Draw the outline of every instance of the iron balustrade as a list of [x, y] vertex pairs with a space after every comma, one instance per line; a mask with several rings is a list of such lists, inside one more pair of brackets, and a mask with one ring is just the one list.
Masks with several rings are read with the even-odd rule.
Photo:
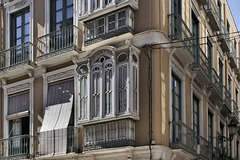
[[33, 152], [33, 146], [32, 148], [31, 141], [33, 140], [33, 136], [27, 135], [23, 135], [19, 136], [16, 136], [5, 139], [0, 140], [0, 159], [7, 159], [12, 157], [16, 157], [18, 159], [25, 158], [29, 158], [33, 155], [32, 150]]
[[182, 149], [195, 155], [196, 155], [197, 147], [197, 141], [196, 134], [192, 129], [182, 122], [180, 121], [173, 121], [171, 122], [172, 126], [172, 141], [170, 145], [172, 148], [177, 149]]
[[1, 52], [0, 53], [0, 60], [1, 66], [0, 64], [0, 69], [5, 69], [10, 67], [13, 66], [20, 64], [33, 62], [33, 49], [34, 45], [30, 42], [26, 42], [26, 43], [21, 44], [10, 48], [10, 49], [5, 50]]
[[73, 25], [61, 29], [57, 31], [51, 32], [51, 33], [38, 38], [37, 39], [37, 61], [53, 56], [64, 53], [70, 50], [74, 50], [78, 51], [80, 50], [80, 46], [79, 44], [81, 36], [80, 35], [80, 29], [77, 27]]
[[182, 40], [187, 44], [185, 45], [190, 46], [192, 45], [192, 41], [191, 38], [193, 38], [193, 34], [192, 33], [182, 18], [180, 14], [175, 13], [171, 13], [173, 14], [168, 15], [170, 23], [170, 31], [169, 36], [171, 39], [172, 40]]
[[234, 116], [238, 121], [238, 106], [236, 102], [235, 101], [235, 100], [230, 101], [232, 102], [231, 111], [232, 112], [232, 116]]
[[209, 60], [206, 56], [202, 49], [200, 48], [202, 47], [196, 46], [195, 46], [191, 49], [193, 49], [194, 57], [194, 63], [192, 65], [193, 68], [199, 67], [206, 76], [210, 79], [210, 64]]
[[208, 0], [208, 2], [206, 8], [206, 12], [211, 14], [214, 18], [218, 26], [220, 26], [219, 17], [219, 13], [218, 8], [215, 2], [215, 0]]
[[45, 156], [60, 155], [70, 153], [79, 153], [80, 150], [79, 145], [79, 134], [80, 129], [75, 127], [67, 127], [69, 128], [56, 129], [56, 130], [41, 132], [36, 133], [35, 144], [35, 155], [36, 157]]
[[219, 95], [222, 97], [223, 90], [222, 87], [222, 82], [221, 84], [222, 81], [218, 75], [214, 68], [212, 68], [211, 71], [211, 83], [215, 88]]
[[223, 100], [227, 107], [230, 112], [231, 110], [231, 95], [229, 91], [227, 90], [226, 86], [223, 86]]
[[198, 154], [200, 158], [207, 159], [209, 160], [212, 159], [212, 147], [211, 143], [204, 138], [200, 136], [197, 137], [198, 141], [199, 145], [198, 143], [199, 149], [200, 149]]

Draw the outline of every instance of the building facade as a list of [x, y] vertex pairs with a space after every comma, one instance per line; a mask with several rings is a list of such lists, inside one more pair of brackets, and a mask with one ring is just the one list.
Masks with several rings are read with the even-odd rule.
[[[100, 160], [104, 159], [115, 160], [165, 160], [200, 159], [207, 160], [230, 159], [239, 159], [240, 130], [238, 130], [239, 120], [239, 91], [240, 87], [239, 50], [239, 33], [228, 4], [227, 0], [2, 0], [0, 11], [0, 113], [0, 159], [59, 159]], [[236, 133], [232, 136], [229, 123], [237, 127]]]

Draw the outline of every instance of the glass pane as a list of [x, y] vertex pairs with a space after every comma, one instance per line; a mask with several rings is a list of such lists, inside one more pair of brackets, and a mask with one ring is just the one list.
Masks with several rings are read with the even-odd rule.
[[56, 13], [56, 23], [61, 22], [63, 19], [63, 15], [62, 17], [63, 13], [62, 15], [62, 10], [58, 11]]
[[62, 24], [61, 23], [57, 23], [59, 24], [56, 24], [56, 31], [61, 29]]
[[21, 16], [17, 16], [19, 17], [16, 17], [16, 27], [22, 26], [21, 25], [21, 18], [22, 20]]
[[24, 41], [25, 42], [29, 42], [29, 35], [27, 36], [25, 36]]
[[29, 33], [29, 24], [28, 24], [26, 25], [25, 26], [25, 30], [24, 28], [25, 32], [25, 35], [28, 35]]
[[20, 45], [21, 43], [21, 39], [19, 39], [16, 41], [16, 45]]
[[67, 9], [67, 19], [71, 18], [72, 16], [73, 18], [73, 6], [69, 7]]
[[67, 6], [72, 5], [73, 4], [73, 0], [67, 0]]
[[[62, 0], [56, 0], [56, 10], [62, 9]], [[66, 0], [68, 1], [70, 0]]]
[[18, 28], [16, 31], [16, 38], [20, 38], [21, 36], [21, 30], [22, 32], [21, 28]]
[[26, 13], [25, 14], [25, 24], [28, 23], [29, 23], [30, 19], [30, 13], [28, 12]]

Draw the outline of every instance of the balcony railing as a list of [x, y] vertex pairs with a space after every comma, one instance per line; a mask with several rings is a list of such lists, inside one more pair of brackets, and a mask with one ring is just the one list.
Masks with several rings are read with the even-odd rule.
[[1, 62], [0, 69], [1, 71], [10, 70], [11, 68], [18, 67], [22, 65], [33, 65], [33, 49], [34, 45], [30, 42], [27, 42], [20, 45], [12, 47], [9, 49], [5, 50], [1, 52], [0, 53], [0, 64]]
[[207, 140], [200, 136], [197, 137], [199, 145], [198, 146], [198, 154], [199, 158], [204, 159], [211, 160], [212, 158], [212, 147], [211, 143], [207, 141]]
[[222, 98], [223, 90], [222, 85], [222, 81], [216, 72], [214, 68], [212, 68], [211, 71], [211, 82], [210, 87], [213, 91], [214, 92], [210, 95], [213, 96], [213, 100], [214, 99], [218, 98], [216, 99], [221, 100]]
[[171, 148], [178, 149], [182, 149], [194, 155], [196, 155], [197, 147], [197, 143], [196, 133], [190, 128], [187, 125], [180, 121], [174, 121], [170, 124], [172, 124], [172, 140], [171, 145], [170, 143]]
[[169, 36], [171, 39], [172, 40], [181, 40], [185, 42], [187, 46], [193, 45], [192, 44], [192, 40], [190, 39], [194, 36], [193, 35], [188, 27], [185, 23], [181, 16], [181, 15], [174, 13], [169, 15], [167, 16], [169, 16], [170, 26], [170, 31]]
[[74, 50], [75, 51], [80, 51], [80, 38], [81, 38], [80, 34], [80, 29], [77, 27], [73, 25], [64, 28], [57, 31], [51, 32], [51, 33], [41, 37], [37, 38], [37, 61], [39, 61], [61, 54]]
[[209, 16], [209, 22], [212, 28], [217, 31], [220, 29], [220, 25], [219, 16], [218, 8], [215, 2], [215, 0], [208, 0], [207, 6], [206, 7], [206, 11]]
[[232, 117], [234, 117], [238, 124], [238, 106], [236, 102], [235, 101], [235, 100], [230, 101], [232, 102], [231, 108], [232, 114], [231, 113]]
[[230, 63], [229, 63], [232, 68], [237, 68], [237, 59], [236, 46], [234, 45], [233, 44], [231, 40], [229, 38], [230, 48], [230, 52], [229, 50], [228, 55], [230, 59]]
[[224, 85], [223, 87], [223, 105], [224, 103], [227, 108], [229, 112], [230, 110], [231, 112], [231, 94], [230, 93]]
[[221, 46], [223, 50], [228, 52], [229, 51], [231, 46], [230, 45], [230, 39], [229, 35], [225, 26], [225, 24], [223, 20], [221, 20], [220, 23], [221, 24], [220, 27], [220, 32], [219, 37], [221, 44]]
[[36, 133], [35, 143], [36, 147], [35, 146], [36, 152], [35, 157], [46, 156], [61, 155], [69, 153], [79, 153], [79, 128], [73, 127], [69, 127], [67, 128], [60, 129], [49, 131]]
[[17, 136], [5, 139], [0, 140], [0, 159], [25, 159], [29, 158], [33, 156], [33, 153], [31, 153], [33, 149], [32, 144], [31, 146], [31, 142], [33, 138], [33, 137], [29, 135], [20, 135], [22, 136]]
[[199, 68], [201, 72], [202, 73], [198, 75], [201, 77], [197, 78], [202, 80], [203, 76], [201, 75], [205, 75], [206, 78], [209, 82], [210, 80], [211, 74], [210, 69], [210, 65], [209, 60], [206, 56], [202, 49], [200, 48], [202, 47], [196, 46], [192, 48], [194, 50], [192, 51], [194, 54], [194, 63], [192, 65], [193, 68]]

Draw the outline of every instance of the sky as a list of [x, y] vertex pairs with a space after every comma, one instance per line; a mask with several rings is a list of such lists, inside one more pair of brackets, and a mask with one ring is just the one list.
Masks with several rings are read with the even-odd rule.
[[235, 21], [237, 26], [238, 30], [240, 30], [240, 0], [228, 0], [229, 5]]

